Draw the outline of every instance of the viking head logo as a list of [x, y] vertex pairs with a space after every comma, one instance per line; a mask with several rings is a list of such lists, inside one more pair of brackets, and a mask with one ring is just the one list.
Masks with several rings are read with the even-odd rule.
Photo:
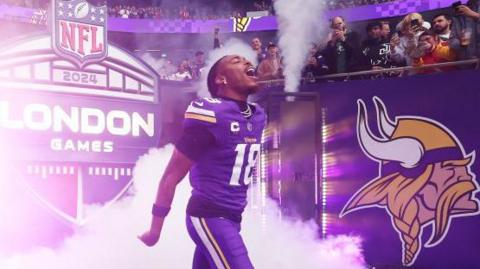
[[357, 136], [362, 149], [367, 156], [379, 163], [379, 176], [364, 186], [351, 198], [342, 211], [341, 216], [360, 209], [371, 207], [385, 208], [391, 217], [394, 227], [399, 234], [403, 247], [403, 264], [408, 266], [414, 263], [422, 247], [421, 236], [424, 227], [432, 224], [432, 234], [424, 246], [431, 247], [438, 245], [447, 234], [452, 218], [475, 215], [479, 213], [479, 201], [474, 197], [479, 188], [474, 175], [470, 169], [475, 157], [474, 151], [467, 155], [460, 142], [450, 130], [438, 123], [430, 119], [410, 116], [406, 117], [397, 117], [394, 123], [389, 117], [383, 103], [379, 98], [374, 97], [377, 114], [378, 127], [382, 137], [374, 136], [369, 128], [365, 105], [362, 100], [358, 100]]

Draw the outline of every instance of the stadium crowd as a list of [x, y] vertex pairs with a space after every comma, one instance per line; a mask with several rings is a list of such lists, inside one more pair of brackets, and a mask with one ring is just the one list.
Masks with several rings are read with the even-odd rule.
[[[378, 76], [387, 77], [424, 73], [440, 72], [460, 68], [451, 66], [434, 69], [426, 69], [421, 66], [476, 58], [480, 57], [480, 16], [479, 0], [470, 0], [465, 4], [456, 3], [448, 12], [444, 10], [427, 20], [419, 13], [408, 14], [398, 23], [394, 24], [387, 20], [369, 21], [363, 33], [352, 30], [345, 19], [339, 16], [330, 19], [330, 32], [325, 39], [312, 44], [303, 71], [303, 76], [310, 79], [324, 75], [373, 70], [381, 70], [377, 74], [362, 75], [369, 78]], [[164, 8], [166, 1], [159, 0], [149, 1], [137, 1], [135, 6], [125, 4], [128, 0], [111, 0], [110, 15], [128, 18], [217, 18], [225, 16], [242, 16], [245, 10], [260, 10], [271, 9], [273, 0], [240, 1], [243, 5], [232, 5], [233, 1], [224, 6], [220, 5], [206, 6], [202, 9], [192, 4], [203, 0], [176, 0], [176, 4]], [[180, 80], [197, 80], [205, 66], [205, 52], [198, 50], [191, 59], [174, 59], [162, 58], [163, 65], [157, 71], [163, 79]], [[268, 42], [263, 43], [259, 36], [251, 40], [251, 46], [258, 56], [258, 75], [264, 79], [274, 79], [283, 77], [283, 63], [280, 49], [275, 44]], [[332, 7], [343, 8], [359, 5], [385, 2], [390, 0], [328, 0]], [[32, 6], [45, 4], [46, 0], [6, 0], [7, 4], [18, 4]], [[215, 31], [214, 47], [220, 46], [219, 32]], [[397, 67], [416, 67], [407, 71], [389, 70]], [[95, 0], [97, 4], [105, 0]]]
[[[478, 0], [471, 0], [465, 5], [457, 5], [452, 7], [451, 12], [445, 12], [437, 13], [430, 21], [426, 21], [420, 13], [413, 13], [406, 15], [397, 25], [392, 25], [387, 21], [370, 21], [365, 28], [366, 36], [363, 41], [360, 33], [350, 30], [346, 21], [340, 16], [335, 17], [330, 20], [330, 32], [325, 40], [321, 40], [311, 46], [303, 71], [303, 77], [312, 79], [324, 75], [373, 70], [381, 70], [372, 74], [360, 76], [362, 78], [390, 77], [439, 72], [471, 67], [447, 67], [427, 68], [423, 67], [427, 65], [474, 59], [478, 59], [480, 55], [480, 9]], [[251, 47], [257, 54], [259, 64], [257, 70], [258, 76], [263, 79], [274, 79], [283, 77], [283, 67], [281, 52], [275, 44], [269, 43], [264, 46], [261, 39], [257, 37], [251, 40]], [[184, 60], [175, 74], [175, 68], [171, 68], [172, 74], [162, 73], [163, 78], [184, 80], [182, 76], [174, 75], [180, 72], [190, 73], [187, 79], [193, 79], [198, 78], [204, 64], [204, 52], [198, 51], [194, 60]], [[415, 67], [408, 70], [399, 71], [399, 68], [389, 71], [397, 67]], [[215, 44], [219, 44], [217, 32]]]
[[[242, 1], [198, 0], [179, 1], [155, 0], [139, 0], [135, 1], [127, 0], [89, 0], [88, 2], [97, 5], [106, 3], [109, 8], [109, 15], [114, 17], [127, 18], [173, 19], [212, 19], [245, 16], [248, 11], [266, 11], [270, 14], [275, 14], [273, 4], [274, 0], [246, 0]], [[318, 3], [323, 4], [329, 9], [339, 9], [390, 2], [396, 0], [325, 0]], [[39, 8], [46, 9], [51, 0], [3, 0], [3, 4], [33, 8]]]
[[203, 6], [195, 7], [188, 5], [183, 5], [169, 8], [158, 6], [143, 6], [121, 5], [116, 5], [109, 8], [109, 16], [127, 19], [168, 19], [172, 20], [176, 19], [187, 20], [210, 20], [215, 19], [246, 16], [246, 13], [241, 11], [241, 9], [236, 9], [226, 5], [225, 8], [220, 8], [208, 6]]
[[[163, 18], [170, 19], [212, 19], [236, 17], [242, 17], [246, 16], [248, 11], [265, 11], [269, 14], [275, 14], [273, 4], [274, 0], [263, 0], [243, 1], [235, 3], [235, 1], [219, 1], [215, 4], [207, 5], [198, 1], [188, 1], [188, 3], [178, 3], [174, 6], [155, 4], [155, 1], [149, 1], [142, 4], [142, 1], [137, 1], [134, 5], [121, 0], [113, 0], [108, 3], [110, 16], [125, 18], [152, 18], [159, 19]], [[327, 0], [318, 2], [321, 4], [326, 5], [328, 9], [335, 9], [350, 8], [363, 5], [369, 5], [395, 1], [393, 0]]]

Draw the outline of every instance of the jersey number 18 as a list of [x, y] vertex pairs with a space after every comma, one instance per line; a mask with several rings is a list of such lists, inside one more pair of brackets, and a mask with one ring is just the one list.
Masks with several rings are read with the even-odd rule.
[[[251, 182], [252, 177], [253, 173], [253, 168], [255, 164], [256, 159], [260, 151], [260, 144], [238, 144], [235, 149], [236, 153], [236, 158], [231, 177], [230, 181], [230, 185], [236, 186], [247, 185]], [[240, 182], [241, 176], [243, 174], [242, 182]]]

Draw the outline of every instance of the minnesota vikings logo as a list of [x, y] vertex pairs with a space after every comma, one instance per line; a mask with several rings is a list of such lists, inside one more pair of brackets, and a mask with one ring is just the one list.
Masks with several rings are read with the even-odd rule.
[[[479, 187], [470, 168], [475, 158], [475, 152], [466, 155], [461, 143], [450, 130], [439, 123], [430, 119], [412, 116], [396, 117], [395, 122], [389, 119], [384, 103], [378, 98], [374, 97], [377, 114], [378, 127], [382, 137], [374, 136], [369, 128], [365, 105], [362, 100], [358, 100], [357, 136], [362, 149], [367, 156], [379, 163], [379, 176], [371, 181], [354, 194], [345, 206], [340, 217], [357, 210], [372, 207], [384, 208], [391, 216], [394, 227], [399, 234], [403, 247], [402, 260], [404, 265], [410, 266], [414, 263], [421, 250], [422, 246], [433, 247], [441, 243], [448, 232], [452, 218], [470, 216], [479, 214], [479, 201], [474, 197]], [[421, 241], [423, 228], [432, 224], [432, 235], [424, 245]]]

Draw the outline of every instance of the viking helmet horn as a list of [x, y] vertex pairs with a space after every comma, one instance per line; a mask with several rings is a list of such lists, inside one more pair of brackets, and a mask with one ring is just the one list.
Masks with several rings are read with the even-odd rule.
[[385, 138], [390, 138], [393, 134], [396, 128], [396, 124], [389, 118], [386, 107], [381, 99], [375, 96], [373, 99], [376, 109], [377, 113], [377, 117], [378, 127], [380, 131]]
[[358, 102], [358, 109], [357, 130], [359, 142], [362, 148], [367, 155], [376, 160], [397, 161], [403, 166], [407, 168], [411, 168], [417, 165], [423, 156], [424, 150], [422, 144], [414, 138], [399, 138], [391, 140], [379, 138], [372, 134], [368, 126], [366, 108], [364, 102], [359, 99]]

